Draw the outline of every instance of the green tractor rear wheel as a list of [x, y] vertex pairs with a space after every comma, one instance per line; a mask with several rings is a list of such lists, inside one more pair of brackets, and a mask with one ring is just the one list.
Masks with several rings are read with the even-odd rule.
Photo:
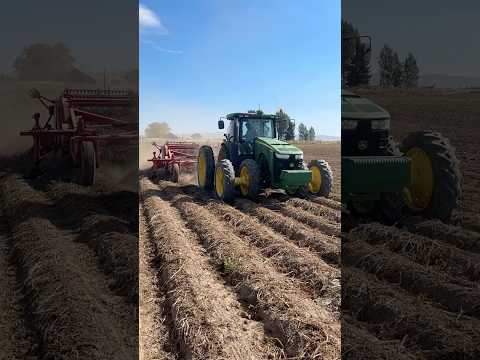
[[331, 192], [333, 185], [333, 174], [331, 169], [329, 165], [326, 161], [322, 160], [312, 160], [308, 167], [312, 172], [312, 179], [308, 186], [310, 192], [313, 194], [327, 198], [328, 198]]
[[214, 157], [212, 147], [204, 145], [200, 148], [197, 160], [197, 178], [199, 187], [204, 190], [209, 191], [213, 190], [214, 185], [215, 165]]
[[230, 160], [226, 159], [218, 161], [215, 170], [215, 192], [218, 198], [226, 202], [230, 202], [234, 200], [235, 194], [235, 173], [234, 168]]
[[448, 140], [437, 132], [423, 131], [413, 133], [406, 137], [402, 143], [401, 150], [411, 161], [411, 185], [405, 190], [406, 205], [410, 211], [427, 217], [436, 218], [446, 222], [450, 220], [453, 211], [458, 205], [461, 194], [461, 175], [454, 149]]

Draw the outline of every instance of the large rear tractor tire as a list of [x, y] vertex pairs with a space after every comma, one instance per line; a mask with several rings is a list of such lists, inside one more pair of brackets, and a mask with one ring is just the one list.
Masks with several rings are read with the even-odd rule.
[[230, 159], [230, 155], [227, 146], [224, 144], [222, 144], [219, 151], [218, 157], [218, 161], [220, 161], [224, 159]]
[[218, 198], [225, 202], [229, 203], [233, 201], [235, 196], [235, 173], [234, 168], [230, 160], [226, 159], [217, 162], [215, 170], [215, 192]]
[[79, 172], [77, 178], [77, 182], [81, 185], [86, 186], [90, 186], [95, 183], [96, 171], [96, 156], [95, 147], [93, 142], [82, 142], [80, 146], [80, 161]]
[[453, 210], [457, 208], [461, 194], [461, 176], [455, 151], [448, 140], [437, 132], [423, 131], [413, 133], [407, 136], [402, 143], [400, 149], [405, 155], [411, 159], [411, 184], [406, 190], [406, 206], [412, 212], [426, 217], [439, 219], [445, 222], [450, 220]]
[[197, 178], [199, 187], [203, 190], [209, 191], [213, 190], [214, 185], [215, 169], [214, 155], [211, 147], [204, 145], [199, 150], [197, 161]]
[[310, 193], [319, 196], [323, 197], [328, 198], [331, 192], [333, 185], [333, 174], [331, 169], [329, 165], [326, 161], [322, 160], [312, 160], [308, 166], [308, 167], [312, 172], [312, 179], [308, 186]]
[[242, 161], [240, 165], [239, 172], [239, 183], [240, 191], [243, 196], [248, 198], [254, 201], [258, 201], [258, 197], [260, 190], [260, 181], [261, 183], [260, 174], [260, 170], [257, 164], [253, 159], [247, 159]]

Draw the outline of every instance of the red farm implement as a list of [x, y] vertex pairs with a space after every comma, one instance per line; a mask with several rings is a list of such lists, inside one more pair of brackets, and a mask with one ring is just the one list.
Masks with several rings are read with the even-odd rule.
[[153, 151], [153, 158], [147, 160], [152, 162], [151, 175], [153, 179], [163, 179], [178, 182], [180, 174], [184, 172], [193, 172], [195, 168], [197, 153], [199, 145], [191, 142], [168, 142], [161, 146], [154, 142], [152, 145], [159, 151]]
[[[105, 90], [65, 89], [62, 95], [55, 99], [49, 99], [41, 95], [38, 90], [32, 89], [30, 93], [31, 97], [39, 100], [48, 111], [48, 117], [45, 122], [41, 122], [39, 112], [33, 115], [34, 125], [31, 130], [21, 132], [20, 136], [33, 136], [33, 151], [34, 169], [39, 170], [39, 166], [42, 160], [52, 154], [70, 158], [72, 164], [77, 170], [76, 181], [84, 186], [92, 185], [95, 181], [95, 173], [100, 164], [100, 154], [102, 147], [119, 145], [134, 146], [138, 144], [138, 124], [136, 112], [137, 102], [136, 93], [128, 90]], [[118, 116], [127, 116], [129, 120], [119, 120]]]

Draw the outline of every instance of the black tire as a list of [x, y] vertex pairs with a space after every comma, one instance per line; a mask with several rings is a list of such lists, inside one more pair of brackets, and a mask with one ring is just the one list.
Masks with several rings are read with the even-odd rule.
[[260, 192], [260, 185], [261, 181], [260, 174], [260, 170], [257, 164], [254, 160], [250, 159], [246, 159], [241, 162], [239, 169], [240, 177], [243, 168], [245, 167], [248, 171], [249, 177], [249, 185], [247, 193], [245, 194], [241, 191], [243, 196], [245, 196], [253, 201], [258, 201], [258, 197]]
[[180, 170], [179, 165], [177, 164], [173, 164], [172, 169], [172, 171], [170, 179], [172, 182], [177, 183], [179, 182]]
[[419, 148], [426, 153], [432, 166], [433, 178], [433, 185], [432, 194], [428, 206], [422, 209], [415, 209], [409, 206], [410, 210], [418, 214], [431, 218], [436, 218], [446, 222], [450, 221], [453, 210], [457, 208], [460, 202], [461, 194], [461, 175], [455, 150], [451, 145], [448, 139], [444, 137], [438, 132], [426, 131], [411, 133], [404, 140], [401, 145], [400, 150], [407, 156], [408, 151], [414, 148]]
[[219, 171], [221, 171], [223, 175], [223, 181], [222, 183], [223, 191], [221, 194], [218, 190], [217, 183], [217, 176], [215, 176], [215, 192], [218, 198], [225, 202], [229, 203], [233, 201], [235, 197], [235, 173], [234, 168], [230, 160], [224, 159], [216, 163], [215, 171], [215, 175]]
[[[199, 152], [197, 159], [197, 179], [199, 187], [204, 190], [209, 191], [213, 190], [214, 184], [215, 164], [213, 151], [211, 147], [205, 145], [200, 147]], [[204, 182], [200, 177], [201, 175], [199, 170], [200, 158], [204, 156], [205, 162], [205, 172], [204, 177], [205, 175]]]
[[82, 142], [80, 146], [80, 163], [78, 179], [78, 184], [85, 186], [90, 186], [95, 183], [96, 171], [96, 158], [95, 147], [93, 142]]
[[320, 188], [318, 192], [313, 192], [315, 195], [323, 197], [328, 198], [330, 194], [333, 187], [333, 174], [331, 169], [328, 163], [324, 160], [312, 160], [309, 165], [310, 170], [313, 166], [317, 166], [320, 170], [321, 178], [321, 184]]
[[230, 155], [227, 146], [223, 143], [222, 143], [220, 148], [217, 161], [222, 161], [220, 160], [226, 159], [230, 160]]

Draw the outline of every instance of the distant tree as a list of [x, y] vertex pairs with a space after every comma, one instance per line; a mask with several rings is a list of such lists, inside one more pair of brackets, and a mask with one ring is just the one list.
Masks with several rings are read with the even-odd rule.
[[280, 108], [276, 113], [276, 115], [278, 119], [277, 121], [278, 135], [280, 139], [286, 139], [287, 131], [288, 128], [291, 120], [288, 114], [283, 111], [284, 110]]
[[368, 85], [370, 81], [371, 75], [368, 53], [369, 49], [367, 47], [365, 43], [357, 42], [356, 46], [356, 50], [347, 67], [346, 76], [346, 82], [348, 86], [353, 87], [353, 86]]
[[309, 140], [311, 141], [315, 141], [315, 131], [312, 125], [309, 130]]
[[350, 39], [345, 39], [353, 37], [359, 36], [359, 31], [354, 27], [352, 23], [342, 20], [341, 25], [341, 34], [342, 38], [341, 43], [341, 64], [342, 78], [346, 79], [349, 65], [355, 54], [356, 46], [357, 42]]
[[305, 141], [309, 139], [309, 131], [307, 127], [302, 123], [300, 123], [298, 129], [299, 136], [298, 134], [299, 140]]
[[259, 109], [255, 111], [256, 114], [260, 116], [264, 115], [264, 114], [263, 110]]
[[199, 133], [195, 133], [191, 135], [191, 138], [194, 139], [200, 139], [204, 137]]
[[402, 86], [403, 82], [403, 64], [400, 60], [398, 55], [395, 51], [393, 54], [392, 63], [392, 84], [394, 87], [398, 87]]
[[295, 139], [295, 123], [293, 119], [290, 119], [289, 122], [288, 126], [285, 133], [285, 140], [289, 141]]
[[385, 44], [380, 52], [378, 63], [380, 70], [380, 86], [385, 87], [389, 87], [393, 85], [394, 60], [394, 52], [392, 48], [386, 44]]
[[62, 43], [57, 43], [53, 45], [38, 43], [23, 49], [22, 53], [16, 58], [13, 65], [18, 79], [23, 80], [39, 80], [56, 81], [66, 79], [71, 72], [75, 70], [74, 63], [74, 59], [68, 47]]
[[173, 133], [172, 135], [169, 125], [165, 122], [153, 122], [149, 124], [145, 130], [145, 137], [150, 138], [176, 138], [176, 137]]
[[409, 53], [404, 62], [403, 67], [403, 83], [405, 87], [416, 87], [418, 86], [419, 76], [419, 68], [417, 64], [416, 59], [412, 53]]

